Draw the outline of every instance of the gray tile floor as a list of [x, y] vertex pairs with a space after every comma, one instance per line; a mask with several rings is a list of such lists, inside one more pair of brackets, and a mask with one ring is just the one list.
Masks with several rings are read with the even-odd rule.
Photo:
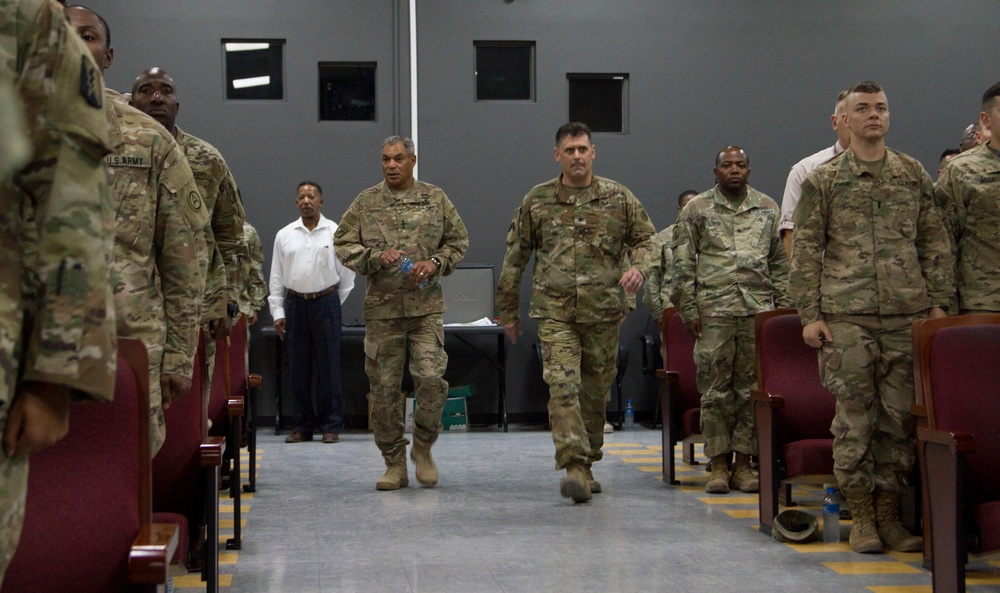
[[[232, 584], [232, 593], [403, 592], [468, 593], [734, 591], [835, 593], [870, 592], [872, 586], [931, 584], [928, 573], [885, 575], [841, 575], [821, 564], [826, 561], [892, 561], [888, 556], [862, 558], [849, 553], [800, 553], [755, 531], [756, 520], [737, 519], [698, 499], [705, 496], [673, 487], [610, 454], [593, 471], [605, 488], [591, 503], [576, 505], [560, 497], [549, 432], [512, 428], [511, 433], [487, 432], [443, 434], [433, 450], [442, 478], [436, 489], [418, 487], [410, 465], [411, 487], [395, 492], [376, 492], [374, 485], [384, 466], [370, 433], [345, 433], [340, 444], [286, 444], [268, 428], [260, 430], [259, 445], [263, 452], [258, 482]], [[606, 436], [609, 443], [659, 444], [660, 432], [639, 428]], [[1000, 591], [1000, 587], [972, 587], [970, 592]]]

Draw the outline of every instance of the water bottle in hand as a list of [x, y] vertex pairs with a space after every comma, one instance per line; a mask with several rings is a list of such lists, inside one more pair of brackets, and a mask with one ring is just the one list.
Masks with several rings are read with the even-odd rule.
[[[398, 263], [400, 269], [404, 275], [408, 275], [414, 264], [411, 259], [404, 255], [400, 259]], [[417, 284], [418, 288], [422, 288], [426, 286], [427, 282], [427, 278], [421, 282], [422, 283]]]
[[822, 506], [823, 526], [823, 541], [826, 543], [840, 543], [840, 509], [838, 496], [835, 487], [828, 485]]

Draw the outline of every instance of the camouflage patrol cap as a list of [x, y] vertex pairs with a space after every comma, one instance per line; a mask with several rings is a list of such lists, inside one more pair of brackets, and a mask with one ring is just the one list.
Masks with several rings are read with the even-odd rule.
[[772, 529], [772, 537], [780, 542], [805, 543], [816, 539], [819, 529], [816, 517], [806, 512], [795, 510], [784, 510], [775, 517]]

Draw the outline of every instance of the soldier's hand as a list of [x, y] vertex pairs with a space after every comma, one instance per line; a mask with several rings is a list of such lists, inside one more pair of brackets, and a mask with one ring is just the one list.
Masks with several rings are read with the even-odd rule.
[[406, 254], [394, 247], [391, 247], [384, 251], [379, 257], [380, 264], [384, 267], [389, 267], [397, 264], [400, 259]]
[[414, 285], [418, 285], [429, 279], [437, 270], [436, 264], [430, 260], [424, 260], [415, 262], [409, 273], [410, 280]]
[[620, 280], [620, 284], [624, 289], [627, 294], [632, 295], [636, 294], [641, 288], [644, 281], [644, 277], [635, 267], [631, 267], [623, 274]]
[[521, 334], [521, 330], [520, 321], [509, 323], [503, 325], [504, 332], [512, 344], [516, 343], [517, 339]]
[[8, 421], [3, 434], [3, 445], [8, 456], [15, 457], [29, 454], [54, 444], [60, 440], [68, 433], [69, 427], [70, 389], [66, 386], [34, 382], [28, 382], [19, 386], [8, 416]]
[[161, 377], [162, 406], [165, 411], [173, 401], [187, 393], [191, 388], [192, 383], [190, 379], [181, 375], [171, 374], [163, 374]]
[[209, 328], [211, 336], [215, 341], [230, 336], [232, 329], [232, 319], [227, 316], [219, 319], [214, 319], [209, 321]]
[[255, 310], [249, 314], [248, 319], [248, 327], [251, 327], [255, 325], [258, 320], [258, 314]]
[[821, 348], [825, 343], [829, 343], [833, 341], [832, 334], [824, 320], [820, 320], [808, 324], [803, 327], [803, 338], [806, 344], [814, 348]]
[[702, 334], [701, 331], [700, 319], [697, 318], [685, 323], [685, 330], [689, 337], [696, 340], [700, 338]]
[[274, 321], [274, 327], [279, 338], [284, 342], [286, 330], [286, 319], [282, 318]]
[[935, 318], [946, 317], [947, 315], [946, 311], [939, 307], [934, 307], [929, 310], [929, 314], [930, 318]]

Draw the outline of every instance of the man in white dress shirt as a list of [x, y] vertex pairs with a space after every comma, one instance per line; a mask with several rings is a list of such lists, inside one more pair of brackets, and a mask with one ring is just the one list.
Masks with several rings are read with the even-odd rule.
[[[333, 238], [338, 225], [320, 214], [322, 191], [318, 183], [304, 180], [298, 187], [296, 203], [302, 218], [281, 229], [275, 237], [269, 286], [269, 305], [278, 336], [286, 342], [293, 394], [295, 425], [293, 433], [285, 439], [286, 444], [312, 440], [315, 430], [320, 429], [323, 443], [337, 443], [343, 424], [340, 366], [341, 306], [354, 286], [355, 273], [342, 265], [334, 253]], [[316, 407], [312, 405], [311, 388], [314, 360], [317, 374]]]
[[835, 144], [803, 159], [793, 166], [788, 176], [781, 204], [781, 213], [782, 217], [779, 226], [779, 231], [788, 256], [791, 259], [794, 225], [792, 217], [796, 206], [801, 195], [801, 185], [809, 173], [820, 165], [831, 159], [848, 148], [850, 144], [850, 133], [845, 120], [847, 90], [843, 90], [838, 95], [835, 107], [835, 112], [831, 116], [832, 129], [837, 133], [838, 139]]

